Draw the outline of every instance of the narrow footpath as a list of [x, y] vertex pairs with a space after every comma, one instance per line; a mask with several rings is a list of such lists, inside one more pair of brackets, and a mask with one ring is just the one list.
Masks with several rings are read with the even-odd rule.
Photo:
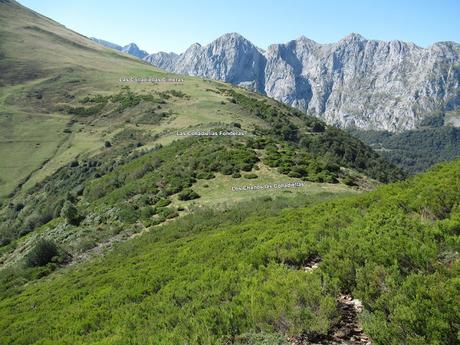
[[[318, 336], [314, 338], [305, 336], [293, 337], [288, 339], [291, 345], [373, 345], [369, 338], [364, 332], [358, 317], [363, 310], [363, 305], [361, 301], [353, 298], [350, 294], [340, 294], [337, 299], [337, 307], [341, 315], [340, 320], [330, 331], [326, 336]], [[303, 269], [306, 273], [310, 273], [320, 267], [321, 258], [315, 257], [304, 265]]]

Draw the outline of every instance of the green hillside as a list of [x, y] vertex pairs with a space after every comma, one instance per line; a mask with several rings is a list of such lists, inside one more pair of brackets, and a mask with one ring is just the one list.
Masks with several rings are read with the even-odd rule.
[[[91, 156], [103, 151], [104, 143], [127, 131], [134, 140], [142, 141], [143, 146], [151, 149], [156, 143], [166, 144], [177, 138], [176, 130], [207, 128], [238, 122], [247, 132], [273, 125], [285, 126], [292, 122], [301, 130], [305, 127], [304, 116], [263, 97], [219, 83], [184, 76], [184, 82], [158, 82], [152, 83], [120, 82], [120, 77], [166, 78], [177, 78], [129, 56], [103, 47], [51, 20], [27, 9], [13, 1], [1, 1], [0, 22], [0, 132], [2, 140], [0, 147], [0, 196], [5, 196], [19, 190], [31, 187], [76, 158]], [[367, 174], [374, 178], [386, 179], [392, 174], [390, 166], [383, 168], [374, 155], [367, 164], [372, 165], [373, 173]], [[237, 102], [228, 90], [232, 90], [243, 97], [266, 102], [266, 106]], [[356, 150], [352, 152], [338, 152], [349, 163], [362, 170], [362, 159], [355, 164], [351, 161], [356, 159]], [[276, 107], [284, 119], [267, 118], [260, 112], [266, 112], [268, 106]], [[367, 156], [373, 154], [366, 148], [360, 148]], [[354, 141], [351, 145], [358, 146], [360, 142]]]
[[[108, 49], [10, 0], [0, 0], [0, 265], [0, 344], [280, 344], [337, 340], [346, 329], [353, 329], [344, 337], [361, 336], [361, 325], [375, 344], [455, 344], [458, 340], [458, 295], [459, 161], [437, 167], [428, 173], [399, 183], [406, 175], [358, 139], [315, 118], [263, 96], [224, 83], [169, 74], [122, 53]], [[365, 312], [350, 316], [353, 325], [344, 326], [344, 297], [362, 299]], [[122, 81], [124, 77], [156, 78], [154, 82]]]
[[[366, 310], [362, 315], [364, 329], [376, 344], [455, 344], [459, 342], [460, 292], [459, 276], [460, 182], [460, 161], [455, 161], [404, 182], [381, 187], [375, 192], [328, 202], [305, 208], [288, 210], [276, 216], [270, 200], [259, 206], [254, 205], [258, 215], [249, 215], [244, 207], [228, 212], [207, 210], [195, 213], [118, 246], [102, 258], [66, 269], [34, 283], [16, 289], [12, 286], [2, 293], [0, 305], [0, 339], [5, 344], [201, 344], [238, 343], [241, 334], [259, 332], [312, 337], [327, 335], [329, 329], [340, 319], [335, 299], [340, 292], [348, 292], [363, 300]], [[321, 257], [319, 268], [310, 274], [302, 269], [312, 257]]]
[[[371, 189], [379, 182], [387, 182], [402, 178], [403, 174], [361, 142], [342, 132], [300, 112], [269, 99], [226, 84], [188, 77], [182, 81], [138, 60], [103, 47], [51, 20], [29, 10], [12, 1], [2, 1], [0, 18], [1, 22], [0, 69], [6, 73], [0, 74], [2, 111], [0, 117], [3, 142], [0, 146], [0, 186], [4, 199], [0, 212], [0, 226], [1, 262], [9, 264], [22, 258], [38, 236], [49, 236], [65, 246], [72, 255], [77, 255], [102, 243], [128, 237], [205, 205], [217, 206], [264, 196], [311, 196], [322, 193], [337, 194]], [[304, 182], [302, 189], [230, 193], [233, 186], [296, 182]], [[239, 132], [245, 135], [227, 136], [189, 137], [180, 134], [188, 131]], [[149, 78], [171, 78], [175, 80], [140, 83], [119, 81], [126, 76]], [[67, 220], [64, 214], [70, 204], [78, 213], [78, 220]], [[196, 186], [201, 195], [192, 189]]]

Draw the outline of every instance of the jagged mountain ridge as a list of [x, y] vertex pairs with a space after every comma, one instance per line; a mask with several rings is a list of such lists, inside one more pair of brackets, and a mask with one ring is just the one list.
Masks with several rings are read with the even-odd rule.
[[101, 39], [100, 39], [92, 37], [90, 39], [97, 43], [109, 48], [110, 48], [129, 54], [139, 58], [142, 59], [149, 55], [146, 51], [142, 50], [134, 43], [133, 42], [123, 46]]
[[266, 60], [261, 50], [256, 47], [250, 42], [238, 34], [234, 33], [230, 33], [219, 38], [212, 43], [206, 46], [202, 46], [197, 43], [193, 44], [182, 54], [167, 53], [161, 52], [147, 56], [144, 60], [164, 69], [178, 73], [197, 76], [226, 81], [235, 84], [248, 87], [253, 90], [262, 91], [264, 87], [263, 82], [263, 72]]
[[453, 110], [460, 106], [460, 45], [453, 42], [438, 42], [427, 48], [400, 41], [386, 41], [368, 40], [357, 34], [351, 34], [336, 43], [321, 44], [304, 37], [282, 44], [273, 44], [264, 52], [239, 34], [231, 33], [222, 36], [205, 46], [195, 43], [182, 54], [160, 52], [146, 56], [144, 60], [168, 71], [220, 80], [249, 88], [324, 119], [330, 124], [342, 127], [356, 127], [364, 129], [380, 129], [394, 131], [413, 129], [423, 118], [439, 111]]

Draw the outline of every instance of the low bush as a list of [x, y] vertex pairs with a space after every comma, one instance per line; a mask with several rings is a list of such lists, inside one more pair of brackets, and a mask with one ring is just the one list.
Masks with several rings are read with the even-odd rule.
[[179, 194], [178, 196], [179, 200], [185, 201], [200, 198], [200, 197], [201, 196], [191, 189], [186, 189], [180, 193]]
[[59, 253], [58, 248], [54, 242], [46, 239], [39, 239], [31, 250], [26, 257], [26, 265], [30, 267], [44, 266], [52, 261], [54, 257], [58, 256]]

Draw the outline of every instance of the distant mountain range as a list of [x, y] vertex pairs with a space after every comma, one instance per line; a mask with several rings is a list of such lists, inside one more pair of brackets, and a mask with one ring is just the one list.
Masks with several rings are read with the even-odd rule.
[[145, 50], [140, 50], [138, 46], [134, 43], [130, 43], [127, 45], [123, 46], [110, 42], [100, 39], [92, 37], [91, 40], [109, 48], [111, 48], [128, 54], [132, 55], [141, 59], [145, 58], [148, 54]]
[[351, 34], [336, 43], [321, 44], [304, 37], [282, 44], [271, 44], [267, 50], [262, 50], [237, 33], [230, 33], [222, 36], [205, 46], [195, 43], [182, 54], [160, 52], [141, 57], [146, 61], [158, 67], [172, 72], [220, 80], [251, 89], [324, 119], [327, 123], [343, 127], [396, 131], [415, 129], [424, 118], [460, 109], [460, 45], [453, 42], [439, 42], [425, 49], [409, 42], [369, 40], [357, 34]]

